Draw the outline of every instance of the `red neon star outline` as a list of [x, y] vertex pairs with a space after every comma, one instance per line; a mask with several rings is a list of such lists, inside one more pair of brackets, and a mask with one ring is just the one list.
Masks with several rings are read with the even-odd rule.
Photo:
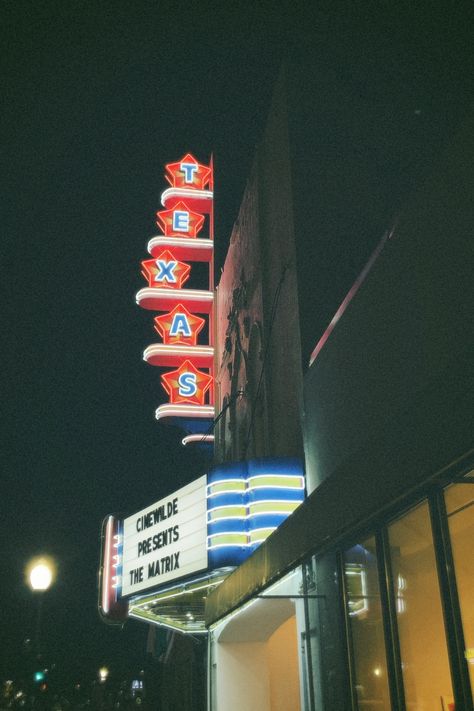
[[[206, 320], [189, 312], [182, 304], [178, 304], [171, 312], [155, 317], [154, 321], [155, 325], [155, 330], [162, 336], [164, 344], [172, 344], [197, 345], [197, 336], [204, 326]], [[186, 318], [192, 335], [187, 336], [180, 333], [172, 336], [170, 332], [176, 315], [181, 314]]]
[[[197, 234], [202, 228], [204, 221], [204, 216], [198, 213], [191, 211], [187, 205], [182, 201], [180, 201], [171, 210], [158, 211], [156, 214], [158, 218], [156, 224], [162, 229], [165, 236], [171, 236], [192, 238], [196, 238]], [[187, 231], [173, 229], [173, 215], [177, 212], [185, 212], [189, 214], [189, 223]]]
[[[165, 167], [168, 174], [165, 174], [165, 177], [172, 187], [180, 188], [205, 189], [206, 185], [210, 182], [212, 173], [212, 168], [199, 163], [192, 154], [188, 153], [178, 162], [166, 164]], [[192, 164], [198, 167], [193, 171], [192, 182], [185, 182], [186, 174], [184, 170], [180, 170], [183, 163]]]
[[[190, 360], [185, 360], [177, 370], [165, 373], [161, 377], [163, 387], [169, 396], [171, 404], [175, 404], [186, 403], [191, 404], [204, 405], [205, 394], [213, 382], [213, 377], [198, 370]], [[190, 379], [185, 382], [179, 380], [181, 376], [187, 375], [193, 375], [196, 388], [196, 392], [191, 394], [186, 394], [187, 385]]]
[[[180, 289], [190, 276], [191, 265], [178, 261], [169, 250], [165, 250], [157, 257], [153, 259], [147, 260], [141, 262], [142, 274], [148, 281], [150, 287], [163, 288]], [[160, 280], [156, 281], [156, 276], [163, 271], [159, 269], [158, 264], [161, 260], [165, 265], [175, 262], [176, 266], [171, 270], [171, 274], [176, 280], [174, 283], [169, 281], [166, 275], [166, 269]]]

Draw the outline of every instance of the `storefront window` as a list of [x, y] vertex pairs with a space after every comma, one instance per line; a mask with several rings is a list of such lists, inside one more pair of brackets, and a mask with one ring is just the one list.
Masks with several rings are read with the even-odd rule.
[[375, 538], [369, 538], [344, 553], [344, 562], [346, 589], [346, 608], [350, 630], [353, 673], [359, 711], [376, 708], [382, 711], [390, 711], [384, 636], [375, 544]]
[[474, 482], [451, 485], [445, 492], [445, 498], [450, 536], [455, 570], [455, 575], [462, 618], [465, 649], [465, 659], [468, 666], [471, 684], [471, 689], [474, 689], [474, 600], [473, 596], [474, 582], [474, 557], [473, 553], [474, 537]]
[[441, 708], [450, 709], [453, 697], [436, 565], [428, 505], [423, 503], [389, 526], [389, 538], [393, 584], [396, 606], [406, 707], [412, 711]]

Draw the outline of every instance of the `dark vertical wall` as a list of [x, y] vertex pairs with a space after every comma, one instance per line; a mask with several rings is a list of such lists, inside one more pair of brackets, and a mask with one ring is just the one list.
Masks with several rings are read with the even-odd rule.
[[226, 407], [224, 426], [217, 428], [216, 461], [264, 456], [302, 456], [302, 439], [300, 417], [302, 398], [302, 377], [294, 237], [288, 143], [285, 79], [282, 74], [276, 86], [266, 131], [258, 148], [252, 173], [248, 182], [217, 290], [217, 303], [218, 413]]
[[473, 59], [469, 37], [472, 33], [472, 19], [465, 15], [466, 8], [433, 7], [433, 3], [355, 3], [348, 3], [344, 13], [337, 5], [314, 9], [314, 23], [309, 24], [290, 51], [288, 87], [289, 127], [301, 321], [303, 366], [307, 367], [309, 355], [374, 248], [387, 230], [391, 230], [407, 198], [430, 173], [442, 150], [471, 108], [474, 84]]
[[277, 83], [266, 129], [257, 157], [259, 181], [259, 218], [262, 265], [262, 286], [264, 314], [264, 340], [266, 352], [265, 375], [268, 408], [272, 415], [269, 424], [272, 455], [302, 455], [300, 420], [302, 397], [301, 340], [298, 315], [297, 272], [293, 215], [291, 172], [288, 138], [288, 118], [286, 69], [281, 74]]
[[472, 198], [474, 183], [474, 122], [471, 118], [446, 154], [432, 178], [414, 195], [410, 203], [401, 213], [397, 226], [370, 274], [327, 341], [305, 378], [305, 447], [310, 490], [346, 462], [348, 467], [368, 441], [387, 442], [395, 430], [399, 433], [399, 447], [403, 450], [403, 425], [408, 413], [419, 408], [428, 391], [440, 393], [440, 410], [430, 412], [431, 419], [444, 418], [447, 426], [452, 415], [442, 404], [441, 393], [449, 381], [466, 382], [466, 388], [472, 387], [473, 309], [473, 256], [474, 202]]

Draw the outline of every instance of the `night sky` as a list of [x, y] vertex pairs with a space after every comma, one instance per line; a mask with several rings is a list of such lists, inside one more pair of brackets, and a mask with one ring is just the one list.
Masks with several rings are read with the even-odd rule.
[[[342, 75], [351, 76], [353, 46], [359, 57], [383, 46], [390, 63], [386, 74], [397, 88], [397, 56], [407, 77], [413, 122], [427, 106], [449, 127], [453, 111], [466, 102], [467, 29], [460, 2], [456, 15], [445, 9], [413, 16], [404, 2], [392, 31], [389, 20], [391, 3], [361, 3], [362, 13], [345, 12], [358, 3], [320, 3], [318, 12], [299, 14], [297, 5], [237, 3], [232, 11], [229, 3], [95, 2], [46, 0], [42, 2], [4, 2], [1, 7], [2, 85], [2, 311], [2, 411], [0, 680], [19, 670], [24, 637], [33, 635], [37, 601], [24, 583], [23, 570], [30, 556], [46, 551], [58, 560], [58, 580], [44, 598], [43, 634], [45, 651], [74, 674], [91, 673], [102, 663], [126, 669], [141, 661], [147, 627], [130, 621], [122, 632], [101, 624], [96, 610], [100, 522], [108, 512], [132, 513], [205, 472], [205, 459], [179, 446], [181, 432], [156, 423], [153, 412], [162, 399], [158, 370], [142, 363], [142, 350], [154, 340], [151, 313], [138, 309], [133, 296], [143, 285], [139, 263], [147, 257], [146, 241], [158, 231], [153, 220], [164, 185], [164, 165], [190, 151], [203, 163], [214, 153], [217, 265], [221, 265], [255, 149], [264, 126], [273, 84], [283, 58], [297, 46], [321, 52], [330, 37]], [[371, 72], [384, 87], [375, 57], [353, 73], [354, 86], [371, 82]], [[338, 304], [345, 293], [334, 266], [332, 303]], [[361, 245], [361, 262], [372, 245], [372, 237]], [[413, 55], [406, 61], [404, 36]], [[384, 34], [376, 42], [378, 22]], [[419, 63], [409, 67], [418, 50]]]

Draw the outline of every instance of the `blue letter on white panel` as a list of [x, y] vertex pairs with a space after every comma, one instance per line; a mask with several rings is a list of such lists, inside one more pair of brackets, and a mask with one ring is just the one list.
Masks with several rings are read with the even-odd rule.
[[197, 393], [196, 374], [194, 373], [185, 372], [180, 375], [178, 379], [179, 393], [182, 396], [193, 396]]
[[180, 335], [187, 336], [191, 336], [192, 332], [187, 318], [185, 314], [181, 313], [176, 313], [173, 318], [173, 320], [170, 329], [170, 336], [176, 336]]
[[184, 211], [174, 211], [173, 214], [173, 231], [181, 231], [185, 232], [189, 231], [189, 213]]
[[185, 183], [192, 184], [193, 182], [193, 175], [197, 168], [197, 164], [187, 163], [180, 163], [180, 169], [185, 175], [184, 179]]
[[163, 260], [157, 259], [156, 263], [158, 271], [155, 277], [154, 281], [158, 282], [162, 281], [166, 281], [169, 283], [176, 283], [176, 278], [174, 274], [174, 271], [177, 265], [177, 261], [171, 261], [167, 262]]

